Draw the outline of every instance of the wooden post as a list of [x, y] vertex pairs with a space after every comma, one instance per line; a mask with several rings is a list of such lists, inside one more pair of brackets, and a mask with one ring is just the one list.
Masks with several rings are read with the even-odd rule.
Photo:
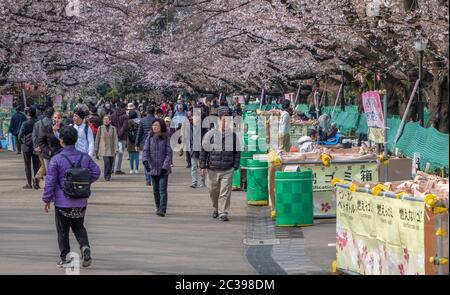
[[260, 108], [261, 110], [263, 105], [264, 105], [265, 95], [265, 89], [263, 88], [261, 93]]
[[298, 99], [299, 100], [300, 93], [301, 91], [302, 83], [300, 80], [299, 85], [296, 95], [294, 103], [294, 107], [297, 107], [295, 106], [299, 103]]
[[400, 125], [393, 143], [394, 145], [395, 146], [398, 141], [399, 138], [403, 129], [407, 115], [408, 115], [409, 109], [411, 105], [416, 92], [416, 90], [419, 84], [420, 80], [418, 79], [415, 84], [414, 88], [412, 92], [406, 108], [401, 121]]

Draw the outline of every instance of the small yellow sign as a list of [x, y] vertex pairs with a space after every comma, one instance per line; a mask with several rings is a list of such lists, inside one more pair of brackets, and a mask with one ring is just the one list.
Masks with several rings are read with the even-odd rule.
[[369, 140], [370, 140], [376, 143], [383, 144], [384, 142], [384, 129], [382, 128], [369, 127]]

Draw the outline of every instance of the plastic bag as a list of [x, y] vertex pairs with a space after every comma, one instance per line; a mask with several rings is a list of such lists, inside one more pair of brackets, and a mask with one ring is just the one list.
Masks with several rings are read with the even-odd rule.
[[268, 154], [268, 160], [272, 165], [273, 166], [281, 166], [282, 162], [281, 163], [281, 158], [275, 151], [271, 150], [270, 151]]

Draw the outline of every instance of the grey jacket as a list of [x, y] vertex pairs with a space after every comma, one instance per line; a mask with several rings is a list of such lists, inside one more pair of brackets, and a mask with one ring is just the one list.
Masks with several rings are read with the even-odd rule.
[[44, 132], [44, 129], [52, 124], [52, 119], [47, 117], [45, 117], [42, 119], [37, 121], [34, 126], [32, 136], [33, 144], [33, 148], [35, 148], [39, 147], [39, 138], [41, 133]]

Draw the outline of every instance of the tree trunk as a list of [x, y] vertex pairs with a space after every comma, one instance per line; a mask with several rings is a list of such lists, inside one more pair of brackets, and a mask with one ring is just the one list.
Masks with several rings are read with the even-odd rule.
[[[381, 89], [386, 89], [387, 93], [388, 105], [388, 114], [394, 115], [398, 115], [403, 116], [409, 99], [410, 94], [412, 90], [412, 86], [408, 87], [401, 81], [391, 76], [389, 76], [381, 81]], [[411, 108], [407, 118], [407, 122], [411, 118], [411, 114], [414, 113]]]
[[449, 77], [447, 71], [441, 71], [433, 73], [434, 78], [432, 82], [426, 90], [426, 93], [429, 99], [429, 104], [430, 116], [429, 121], [427, 126], [432, 126], [442, 132], [448, 133], [449, 129], [448, 125], [449, 123], [448, 109], [449, 107]]

